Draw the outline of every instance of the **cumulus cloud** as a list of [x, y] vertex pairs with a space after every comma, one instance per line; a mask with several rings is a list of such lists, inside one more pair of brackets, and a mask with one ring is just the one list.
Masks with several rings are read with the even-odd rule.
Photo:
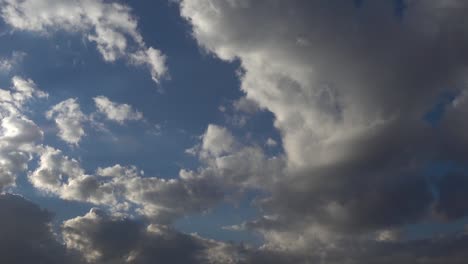
[[99, 113], [103, 114], [108, 120], [111, 120], [122, 124], [127, 121], [134, 120], [140, 120], [143, 118], [143, 114], [135, 109], [131, 106], [127, 104], [121, 104], [113, 102], [104, 96], [93, 97], [94, 102]]
[[37, 150], [37, 146], [43, 138], [43, 133], [38, 126], [24, 115], [26, 108], [26, 103], [34, 98], [38, 98], [47, 97], [46, 93], [38, 89], [35, 83], [31, 80], [16, 76], [12, 78], [12, 86], [9, 90], [0, 89], [0, 160], [1, 167], [0, 170], [0, 191], [6, 187], [15, 185], [16, 175], [27, 170], [28, 162], [32, 159]]
[[80, 106], [76, 98], [70, 98], [59, 103], [52, 107], [50, 110], [46, 112], [46, 117], [50, 120], [54, 120], [59, 130], [58, 135], [61, 139], [68, 143], [77, 145], [83, 136], [85, 136], [85, 132], [83, 127], [87, 117], [81, 110]]
[[[231, 1], [181, 0], [181, 14], [193, 27], [193, 35], [200, 46], [226, 61], [239, 60], [241, 67], [241, 88], [248, 100], [273, 113], [275, 126], [280, 132], [287, 165], [273, 184], [265, 186], [271, 196], [257, 202], [266, 216], [251, 223], [250, 228], [264, 233], [267, 245], [277, 248], [300, 248], [304, 251], [319, 243], [333, 244], [344, 237], [361, 237], [423, 221], [437, 215], [447, 219], [458, 219], [468, 214], [465, 206], [460, 206], [465, 199], [466, 187], [464, 174], [447, 176], [443, 180], [432, 183], [437, 192], [445, 197], [436, 198], [425, 174], [428, 163], [446, 159], [466, 163], [466, 122], [463, 122], [466, 111], [464, 93], [456, 90], [466, 88], [467, 45], [468, 41], [466, 28], [459, 25], [465, 22], [467, 5], [461, 1], [436, 1], [412, 2], [399, 14], [395, 14], [395, 2], [349, 1], [338, 4], [332, 1]], [[437, 128], [423, 118], [439, 101], [445, 91], [460, 95], [448, 106]], [[449, 194], [454, 185], [458, 186], [453, 195]], [[367, 263], [365, 259], [356, 263]], [[416, 251], [409, 259], [417, 255]]]
[[43, 34], [51, 34], [55, 31], [60, 30], [71, 32], [78, 32], [84, 35], [88, 41], [95, 43], [104, 60], [110, 62], [123, 58], [132, 64], [148, 67], [152, 78], [156, 83], [166, 74], [165, 57], [160, 51], [152, 47], [147, 47], [138, 29], [137, 19], [133, 16], [129, 7], [120, 3], [101, 1], [81, 0], [77, 1], [35, 0], [1, 0], [0, 15], [7, 24], [17, 30], [37, 32]]
[[[209, 210], [226, 198], [228, 193], [238, 192], [248, 188], [255, 188], [259, 185], [271, 184], [275, 176], [284, 165], [282, 158], [267, 158], [259, 147], [246, 146], [234, 141], [233, 136], [225, 128], [210, 125], [202, 138], [202, 143], [198, 146], [196, 154], [204, 164], [197, 170], [180, 170], [178, 177], [171, 179], [166, 179], [148, 176], [133, 166], [123, 166], [118, 164], [112, 167], [98, 168], [95, 173], [87, 174], [79, 162], [67, 156], [59, 150], [49, 147], [44, 147], [40, 154], [38, 167], [29, 174], [29, 179], [33, 186], [47, 193], [53, 194], [63, 199], [87, 202], [105, 207], [116, 213], [131, 214], [135, 213], [156, 223], [169, 224], [180, 217]], [[220, 149], [216, 144], [220, 138], [231, 138], [232, 142]]]

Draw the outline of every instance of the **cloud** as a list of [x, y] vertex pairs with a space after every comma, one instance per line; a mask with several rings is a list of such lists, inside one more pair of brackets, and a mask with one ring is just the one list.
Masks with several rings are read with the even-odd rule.
[[[430, 239], [404, 242], [387, 241], [383, 242], [373, 241], [341, 241], [333, 246], [315, 244], [315, 247], [304, 252], [284, 251], [268, 248], [255, 248], [244, 245], [238, 245], [201, 238], [194, 234], [185, 234], [163, 225], [149, 224], [141, 220], [112, 215], [95, 208], [86, 214], [64, 221], [61, 227], [60, 239], [51, 230], [52, 214], [19, 196], [10, 194], [2, 194], [0, 198], [0, 212], [3, 216], [0, 222], [0, 261], [15, 264], [36, 262], [45, 263], [91, 263], [95, 264], [114, 263], [149, 263], [164, 262], [191, 264], [205, 263], [218, 264], [234, 263], [238, 264], [285, 263], [309, 263], [317, 262], [337, 264], [346, 260], [350, 263], [393, 263], [397, 261], [404, 264], [421, 263], [463, 263], [467, 257], [465, 249], [468, 241], [466, 234], [457, 234]], [[63, 238], [64, 246], [58, 240]]]
[[192, 175], [168, 180], [155, 177], [145, 177], [134, 167], [124, 167], [120, 165], [98, 169], [95, 174], [86, 174], [77, 161], [66, 156], [59, 150], [48, 147], [40, 154], [39, 167], [29, 174], [29, 179], [34, 187], [47, 193], [54, 194], [63, 199], [86, 202], [105, 207], [112, 211], [130, 214], [135, 211], [139, 214], [157, 223], [169, 223], [181, 216], [206, 210], [224, 198], [223, 191], [224, 185], [218, 180], [202, 176]]
[[[29, 174], [29, 179], [33, 186], [44, 192], [53, 194], [63, 199], [86, 202], [105, 207], [113, 212], [132, 215], [137, 214], [158, 224], [170, 224], [175, 220], [186, 215], [203, 212], [212, 208], [231, 194], [250, 188], [271, 183], [280, 169], [285, 165], [281, 158], [267, 158], [258, 147], [244, 146], [235, 141], [226, 128], [210, 125], [202, 138], [202, 142], [195, 153], [204, 164], [197, 170], [181, 170], [178, 176], [171, 179], [166, 179], [148, 176], [133, 166], [123, 166], [118, 164], [111, 167], [98, 168], [95, 173], [87, 174], [78, 161], [67, 156], [61, 151], [50, 147], [44, 147], [40, 153], [39, 160], [39, 166]], [[234, 141], [220, 149], [217, 145], [218, 139], [230, 138]]]
[[143, 118], [143, 114], [138, 111], [133, 109], [133, 107], [127, 104], [121, 104], [113, 102], [104, 96], [99, 96], [93, 98], [98, 112], [105, 115], [104, 116], [108, 119], [122, 124], [127, 121], [134, 120], [140, 120]]
[[90, 42], [94, 43], [106, 62], [112, 62], [118, 59], [124, 59], [130, 63], [148, 68], [154, 81], [157, 82], [166, 75], [167, 70], [165, 64], [166, 57], [160, 51], [146, 45], [138, 29], [137, 19], [131, 13], [131, 9], [123, 4], [104, 1], [97, 1], [83, 0], [66, 2], [54, 0], [1, 0], [0, 15], [7, 24], [17, 30], [37, 32], [43, 34], [51, 34], [58, 30], [82, 33]]
[[64, 246], [57, 241], [55, 235], [51, 229], [52, 214], [40, 208], [36, 205], [20, 196], [9, 194], [0, 194], [0, 212], [2, 216], [0, 223], [0, 262], [5, 263], [17, 264], [28, 263], [77, 263], [81, 263], [78, 256], [69, 254]]
[[[458, 219], [468, 214], [463, 204], [465, 197], [462, 193], [468, 191], [463, 176], [447, 176], [446, 181], [437, 182], [434, 187], [445, 197], [438, 201], [431, 191], [425, 174], [428, 164], [447, 159], [466, 163], [467, 128], [463, 118], [466, 109], [462, 92], [444, 114], [438, 127], [433, 127], [422, 117], [438, 103], [443, 92], [457, 93], [456, 86], [462, 90], [466, 88], [467, 45], [468, 41], [466, 28], [458, 26], [465, 20], [467, 5], [461, 1], [437, 1], [411, 2], [405, 10], [403, 16], [395, 15], [395, 3], [364, 1], [360, 6], [351, 1], [339, 4], [332, 1], [289, 1], [285, 2], [182, 0], [180, 4], [181, 14], [193, 27], [193, 36], [201, 47], [226, 61], [239, 60], [241, 87], [247, 98], [274, 115], [274, 124], [281, 134], [286, 163], [281, 175], [264, 188], [271, 196], [257, 202], [265, 216], [251, 223], [250, 228], [264, 234], [267, 245], [277, 248], [291, 248], [307, 250], [317, 243], [333, 244], [344, 237], [372, 236], [376, 233], [433, 219], [434, 208], [446, 218]], [[447, 194], [453, 183], [457, 185], [454, 196]]]
[[27, 108], [25, 104], [34, 98], [42, 98], [47, 96], [46, 93], [38, 89], [35, 83], [31, 80], [16, 76], [12, 78], [12, 87], [8, 90], [0, 89], [0, 162], [1, 166], [0, 171], [0, 190], [10, 186], [14, 186], [17, 174], [27, 170], [29, 162], [37, 150], [37, 146], [41, 141], [43, 137], [43, 132], [35, 123], [26, 117], [23, 113]]
[[238, 111], [244, 112], [250, 114], [254, 113], [259, 110], [258, 106], [256, 102], [248, 99], [249, 98], [243, 97], [242, 97], [233, 103], [234, 109], [236, 109]]
[[[229, 261], [230, 256], [222, 253], [224, 243], [203, 239], [195, 235], [184, 234], [165, 226], [149, 225], [143, 222], [126, 218], [111, 216], [98, 209], [93, 209], [86, 215], [65, 221], [62, 228], [64, 240], [68, 248], [78, 250], [91, 263], [177, 263], [185, 264], [198, 263], [210, 263], [214, 264], [235, 263]], [[120, 234], [126, 234], [124, 240]]]
[[48, 120], [54, 120], [59, 130], [58, 136], [63, 140], [68, 143], [72, 144], [77, 145], [83, 136], [85, 136], [85, 132], [83, 126], [84, 122], [87, 120], [87, 116], [83, 114], [78, 103], [77, 99], [71, 98], [58, 103], [45, 113]]
[[[20, 196], [9, 194], [0, 194], [0, 212], [3, 216], [0, 222], [0, 262], [5, 263], [17, 264], [28, 263], [72, 263], [80, 264], [131, 263], [138, 264], [165, 262], [190, 264], [205, 263], [219, 264], [234, 263], [235, 256], [231, 253], [235, 248], [228, 244], [202, 238], [196, 235], [184, 234], [166, 226], [150, 224], [140, 220], [110, 215], [98, 209], [93, 209], [85, 215], [67, 220], [62, 223], [60, 238], [52, 230], [52, 213], [43, 209]], [[59, 242], [62, 238], [64, 243]]]

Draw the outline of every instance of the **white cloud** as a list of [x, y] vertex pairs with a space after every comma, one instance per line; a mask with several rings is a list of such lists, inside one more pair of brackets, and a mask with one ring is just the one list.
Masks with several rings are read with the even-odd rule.
[[54, 120], [59, 130], [58, 136], [63, 140], [68, 143], [77, 145], [81, 139], [85, 134], [83, 126], [84, 122], [87, 120], [87, 116], [83, 114], [78, 103], [77, 99], [71, 98], [59, 103], [46, 112], [46, 117], [50, 120]]
[[98, 112], [104, 114], [107, 119], [123, 124], [125, 122], [131, 120], [139, 120], [143, 119], [143, 114], [135, 109], [131, 106], [127, 104], [121, 104], [114, 102], [103, 96], [93, 97]]
[[33, 186], [43, 191], [57, 196], [63, 199], [87, 202], [107, 207], [112, 211], [127, 214], [131, 214], [133, 210], [157, 223], [170, 223], [182, 216], [207, 210], [224, 200], [227, 194], [237, 192], [247, 188], [256, 188], [261, 185], [271, 184], [284, 165], [282, 158], [266, 158], [260, 148], [240, 145], [234, 141], [220, 149], [214, 146], [218, 139], [231, 137], [230, 133], [224, 128], [210, 125], [202, 139], [203, 143], [196, 154], [205, 164], [195, 171], [181, 170], [178, 177], [171, 179], [166, 179], [148, 176], [133, 166], [122, 166], [118, 164], [112, 167], [98, 168], [94, 174], [87, 174], [77, 161], [66, 156], [59, 150], [49, 147], [45, 147], [40, 154], [39, 167], [29, 174], [29, 179]]
[[158, 83], [160, 78], [166, 74], [165, 56], [158, 50], [151, 47], [145, 50], [141, 50], [131, 55], [131, 62], [136, 65], [146, 65], [150, 69], [151, 77], [154, 82]]
[[18, 173], [23, 172], [27, 170], [28, 163], [36, 152], [39, 144], [43, 137], [43, 133], [39, 127], [32, 121], [27, 118], [23, 113], [26, 107], [25, 104], [32, 99], [44, 97], [48, 94], [44, 92], [40, 91], [32, 80], [26, 80], [20, 77], [15, 76], [12, 80], [12, 87], [8, 90], [0, 89], [0, 184], [0, 191], [6, 187], [15, 185], [16, 177]]
[[166, 74], [165, 57], [160, 51], [146, 45], [138, 29], [137, 19], [131, 14], [131, 9], [123, 4], [99, 0], [81, 0], [71, 1], [49, 0], [1, 0], [0, 15], [12, 28], [25, 31], [31, 31], [46, 34], [50, 34], [57, 30], [63, 30], [71, 32], [80, 32], [91, 42], [95, 43], [105, 61], [111, 62], [122, 58], [133, 64], [146, 66], [149, 70], [152, 78], [156, 83]]

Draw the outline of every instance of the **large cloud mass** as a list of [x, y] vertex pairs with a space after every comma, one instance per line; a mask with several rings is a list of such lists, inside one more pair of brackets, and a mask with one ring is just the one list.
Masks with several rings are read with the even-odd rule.
[[[426, 174], [428, 164], [447, 159], [462, 163], [466, 161], [466, 127], [464, 122], [468, 32], [465, 26], [467, 5], [462, 1], [413, 1], [400, 10], [398, 1], [232, 1], [184, 0], [180, 2], [181, 14], [193, 25], [193, 36], [204, 49], [227, 61], [239, 60], [242, 68], [241, 87], [248, 99], [274, 114], [275, 126], [281, 133], [287, 164], [285, 175], [268, 188], [272, 196], [258, 201], [266, 216], [243, 226], [264, 233], [268, 247], [291, 250], [322, 252], [317, 245], [324, 243], [331, 245], [348, 237], [363, 238], [381, 237], [389, 232], [407, 225], [434, 218], [457, 219], [468, 214], [463, 193], [468, 191], [464, 174], [444, 177], [441, 181], [429, 179]], [[428, 115], [447, 93], [457, 97], [439, 117]]]
[[[198, 159], [200, 166], [195, 169], [181, 169], [176, 177], [168, 179], [146, 175], [135, 166], [117, 165], [86, 171], [79, 160], [54, 147], [39, 145], [43, 132], [23, 114], [32, 99], [46, 97], [31, 80], [14, 76], [11, 89], [0, 89], [0, 189], [14, 185], [17, 174], [28, 170], [27, 164], [37, 154], [39, 166], [28, 173], [28, 179], [36, 189], [65, 200], [85, 202], [102, 208], [65, 221], [62, 226], [62, 238], [69, 252], [52, 240], [50, 231], [44, 228], [50, 221], [50, 215], [18, 197], [7, 195], [0, 196], [0, 212], [13, 203], [17, 209], [28, 215], [21, 230], [37, 229], [42, 232], [31, 238], [43, 241], [46, 249], [51, 245], [61, 260], [73, 251], [90, 263], [312, 263], [466, 263], [467, 231], [458, 230], [454, 233], [415, 239], [408, 230], [422, 223], [452, 223], [468, 216], [467, 137], [468, 92], [466, 80], [468, 57], [467, 3], [461, 0], [381, 1], [179, 0], [181, 15], [191, 24], [193, 37], [203, 49], [226, 61], [239, 61], [239, 76], [244, 97], [234, 102], [234, 110], [254, 115], [259, 110], [268, 110], [274, 115], [274, 126], [280, 133], [283, 154], [269, 155], [259, 144], [242, 142], [226, 127], [210, 124], [195, 146], [185, 151]], [[148, 65], [156, 82], [165, 73], [164, 56], [145, 44], [129, 8], [121, 4], [89, 0], [59, 1], [0, 0], [0, 13], [7, 24], [16, 29], [47, 33], [57, 29], [80, 32], [95, 44], [107, 62], [122, 58], [133, 64]], [[248, 230], [262, 235], [265, 243], [260, 247], [219, 242], [176, 231], [173, 227], [176, 220], [187, 215], [201, 213], [251, 190], [263, 194], [253, 201], [261, 213], [256, 219], [229, 227], [230, 230]], [[83, 123], [94, 119], [83, 114], [76, 99], [68, 99], [52, 107], [46, 115], [57, 123], [60, 138], [71, 144], [78, 144], [84, 135]], [[93, 98], [99, 114], [119, 123], [143, 119], [142, 114], [129, 105], [116, 103], [103, 96]], [[21, 244], [32, 235], [19, 233], [17, 243], [42, 258], [42, 249]], [[448, 170], [430, 170], [441, 162], [450, 162]], [[4, 220], [6, 228], [12, 223], [8, 215]], [[10, 68], [8, 62], [2, 62], [3, 68]], [[279, 144], [271, 138], [269, 146]]]

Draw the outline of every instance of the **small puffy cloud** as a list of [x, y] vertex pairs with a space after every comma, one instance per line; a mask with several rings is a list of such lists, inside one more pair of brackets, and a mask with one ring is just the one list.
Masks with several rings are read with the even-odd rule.
[[165, 57], [160, 51], [146, 45], [141, 34], [138, 30], [138, 24], [129, 7], [123, 4], [110, 2], [101, 0], [95, 1], [86, 0], [70, 1], [42, 0], [1, 0], [0, 15], [6, 23], [15, 29], [19, 30], [37, 32], [43, 34], [50, 34], [58, 30], [64, 30], [70, 32], [78, 32], [84, 35], [88, 41], [95, 43], [104, 60], [110, 62], [123, 58], [132, 64], [145, 66], [149, 69], [152, 78], [156, 83], [166, 74]]
[[0, 58], [0, 73], [8, 73], [12, 71], [19, 63], [21, 63], [26, 55], [26, 53], [24, 52], [17, 51], [13, 51], [10, 57], [8, 58]]
[[233, 150], [235, 141], [232, 135], [226, 128], [215, 125], [210, 124], [202, 138], [201, 151], [206, 155], [219, 156], [223, 154], [231, 152]]
[[80, 108], [78, 101], [74, 98], [70, 98], [59, 103], [54, 106], [48, 111], [46, 113], [46, 117], [50, 120], [54, 120], [59, 130], [58, 136], [63, 140], [68, 143], [77, 145], [81, 139], [85, 134], [83, 126], [85, 121], [87, 120], [87, 116], [83, 114]]
[[269, 147], [273, 147], [277, 146], [278, 143], [273, 139], [272, 138], [268, 138], [266, 142], [266, 145]]
[[21, 77], [17, 76], [12, 77], [13, 88], [17, 93], [13, 95], [17, 101], [21, 103], [34, 97], [41, 98], [47, 98], [48, 94], [45, 92], [40, 90], [35, 83], [35, 82], [30, 79], [25, 79]]
[[93, 97], [97, 109], [99, 113], [103, 114], [108, 120], [111, 120], [122, 124], [127, 121], [134, 120], [139, 120], [143, 119], [143, 114], [135, 109], [131, 106], [127, 104], [121, 104], [113, 102], [104, 96]]
[[166, 74], [166, 64], [165, 66], [166, 57], [158, 50], [151, 47], [145, 50], [141, 50], [131, 55], [130, 60], [132, 64], [146, 66], [150, 71], [152, 79], [154, 82], [158, 83], [161, 78]]

